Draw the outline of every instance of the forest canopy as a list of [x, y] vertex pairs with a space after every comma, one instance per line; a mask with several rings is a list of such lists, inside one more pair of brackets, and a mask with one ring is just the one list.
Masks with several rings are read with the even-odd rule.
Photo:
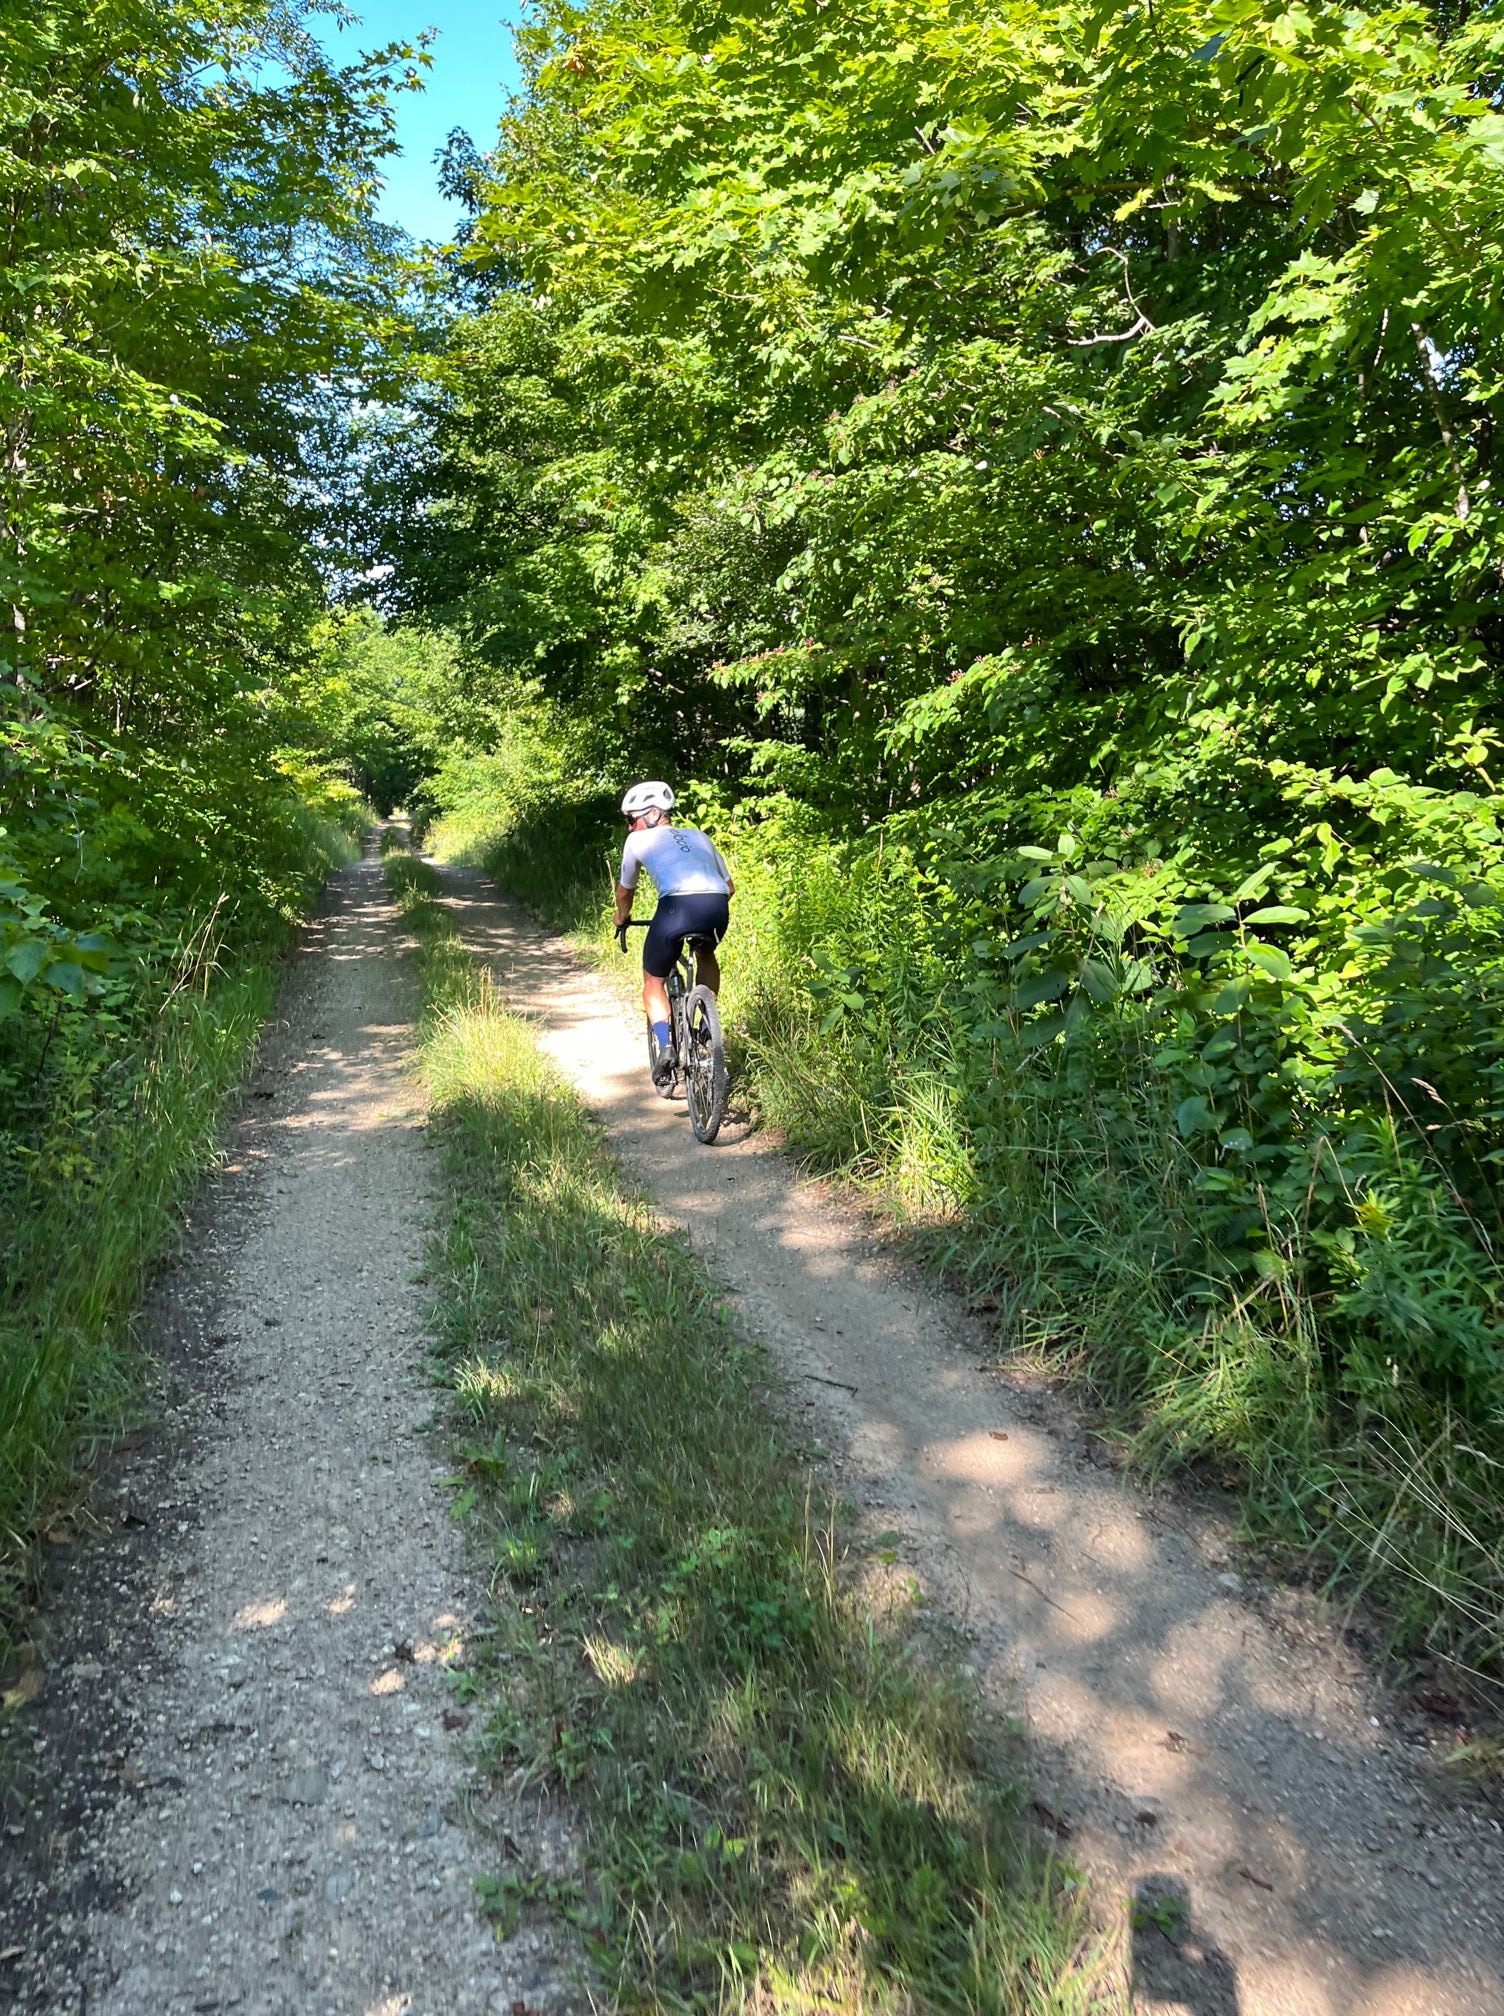
[[1050, 793], [1116, 785], [1169, 752], [1215, 769], [1258, 753], [1260, 797], [1284, 793], [1268, 763], [1365, 773], [1377, 762], [1438, 787], [1490, 790], [1491, 702], [1500, 649], [1498, 513], [1492, 486], [1504, 121], [1495, 105], [1500, 26], [1486, 16], [1446, 37], [1426, 9], [1012, 9], [977, 17], [906, 1], [890, 7], [557, 9], [524, 36], [533, 88], [494, 155], [470, 249], [492, 304], [456, 330], [441, 445], [435, 554], [407, 592], [458, 617], [476, 648], [608, 717], [639, 696], [686, 761], [725, 766], [723, 728], [820, 764], [839, 745], [833, 782], [859, 823], [884, 795], [957, 783]]
[[372, 220], [377, 165], [393, 143], [389, 93], [412, 77], [419, 52], [396, 47], [334, 69], [293, 9], [259, 0], [210, 5], [108, 0], [106, 5], [46, 4], [10, 13], [0, 28], [0, 572], [0, 678], [7, 692], [4, 833], [10, 987], [49, 977], [78, 991], [78, 960], [57, 958], [72, 927], [130, 935], [170, 879], [180, 915], [225, 893], [253, 909], [277, 908], [279, 880], [296, 869], [287, 780], [277, 773], [279, 676], [324, 605], [330, 529], [321, 494], [346, 453], [349, 402], [399, 387], [394, 243]]

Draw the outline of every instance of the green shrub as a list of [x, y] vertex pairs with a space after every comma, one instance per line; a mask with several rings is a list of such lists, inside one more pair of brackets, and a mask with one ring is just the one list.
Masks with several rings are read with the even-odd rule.
[[[112, 928], [81, 935], [58, 919], [81, 901], [71, 890], [49, 905], [16, 879], [0, 899], [12, 953], [41, 940], [61, 954], [80, 943], [91, 963], [43, 962], [0, 1019], [0, 1532], [0, 1636], [14, 1621], [28, 1591], [30, 1543], [57, 1503], [75, 1486], [79, 1449], [117, 1429], [137, 1400], [140, 1368], [129, 1322], [147, 1271], [177, 1233], [183, 1201], [215, 1158], [222, 1117], [271, 1003], [278, 949], [331, 870], [356, 858], [370, 810], [346, 784], [298, 770], [299, 797], [286, 782], [258, 813], [265, 849], [249, 863], [222, 862], [226, 887], [218, 901], [190, 909], [178, 893], [114, 882], [114, 903], [91, 914]], [[29, 871], [48, 865], [34, 848]]]

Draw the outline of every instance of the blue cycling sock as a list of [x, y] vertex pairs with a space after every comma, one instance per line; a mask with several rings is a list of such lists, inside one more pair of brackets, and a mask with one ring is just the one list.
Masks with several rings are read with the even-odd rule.
[[670, 1023], [666, 1020], [652, 1022], [652, 1030], [654, 1038], [660, 1049], [669, 1045], [671, 1034]]

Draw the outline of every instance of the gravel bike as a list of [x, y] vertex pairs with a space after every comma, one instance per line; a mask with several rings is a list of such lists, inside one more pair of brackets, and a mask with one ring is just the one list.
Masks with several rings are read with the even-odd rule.
[[[664, 1099], [676, 1097], [682, 1086], [695, 1139], [707, 1146], [715, 1140], [725, 1116], [728, 1086], [722, 1031], [715, 994], [698, 982], [698, 953], [714, 949], [712, 940], [690, 937], [665, 982], [671, 1010], [672, 1072], [654, 1085]], [[649, 920], [629, 920], [619, 937], [624, 950], [626, 930], [649, 928]], [[655, 1057], [655, 1044], [650, 1021], [647, 1026], [647, 1044], [650, 1073]]]

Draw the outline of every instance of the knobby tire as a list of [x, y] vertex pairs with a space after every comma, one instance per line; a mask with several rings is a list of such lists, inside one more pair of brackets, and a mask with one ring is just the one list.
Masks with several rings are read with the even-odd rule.
[[705, 986], [696, 986], [687, 997], [684, 1009], [684, 1071], [689, 1117], [697, 1140], [707, 1146], [715, 1140], [724, 1117], [727, 1093], [727, 1078], [722, 1031], [715, 996]]

